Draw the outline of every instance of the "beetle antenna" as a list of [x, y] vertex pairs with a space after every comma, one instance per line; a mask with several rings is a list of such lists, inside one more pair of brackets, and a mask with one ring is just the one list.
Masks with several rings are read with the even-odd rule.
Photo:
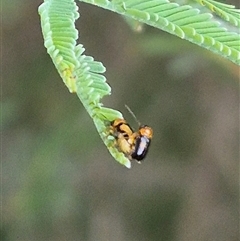
[[128, 105], [125, 104], [125, 106], [126, 108], [133, 117], [140, 127], [141, 124], [139, 120], [138, 120], [133, 112]]

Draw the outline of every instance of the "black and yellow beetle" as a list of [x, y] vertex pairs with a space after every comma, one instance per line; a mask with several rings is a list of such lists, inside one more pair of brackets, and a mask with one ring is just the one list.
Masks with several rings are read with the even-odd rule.
[[[139, 127], [138, 131], [134, 132], [133, 130], [127, 122], [123, 119], [115, 119], [115, 120], [111, 122], [111, 134], [115, 137], [116, 143], [117, 148], [122, 152], [131, 160], [133, 159], [140, 163], [146, 156], [148, 152], [150, 146], [151, 140], [153, 136], [153, 132], [152, 128], [146, 125], [139, 125]], [[137, 120], [135, 116], [130, 109], [126, 106], [135, 119]]]

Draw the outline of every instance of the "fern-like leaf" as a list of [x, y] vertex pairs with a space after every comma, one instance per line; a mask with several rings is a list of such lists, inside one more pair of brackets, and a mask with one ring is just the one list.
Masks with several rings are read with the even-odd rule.
[[117, 118], [123, 118], [121, 113], [112, 109], [103, 107], [101, 100], [105, 95], [110, 95], [111, 90], [110, 86], [106, 83], [106, 78], [101, 74], [105, 72], [105, 68], [101, 63], [94, 60], [91, 56], [83, 55], [84, 49], [82, 45], [76, 45], [76, 41], [78, 37], [78, 33], [74, 25], [75, 20], [79, 17], [78, 10], [74, 0], [45, 0], [43, 4], [39, 8], [39, 13], [41, 17], [41, 23], [45, 46], [63, 80], [70, 92], [76, 92], [79, 98], [82, 102], [87, 111], [93, 120], [100, 136], [114, 158], [120, 163], [129, 168], [131, 167], [131, 163], [129, 159], [115, 147], [115, 139], [110, 133], [110, 121], [111, 121]]
[[[187, 5], [180, 6], [179, 4], [171, 2], [167, 0], [124, 0], [126, 1], [118, 0], [109, 1], [107, 0], [79, 0], [81, 1], [93, 4], [118, 13], [163, 30], [198, 45], [210, 50], [228, 59], [237, 64], [240, 64], [240, 36], [237, 32], [232, 32], [224, 27], [218, 22], [212, 18], [213, 16], [209, 13], [200, 13], [200, 10]], [[220, 5], [218, 5], [217, 12], [226, 19], [232, 16], [231, 21], [235, 23], [234, 19], [239, 17], [238, 10], [229, 12], [224, 14], [220, 10]]]
[[235, 8], [235, 6], [222, 3], [212, 0], [194, 0], [197, 2], [204, 6], [205, 6], [209, 9], [214, 13], [226, 21], [230, 23], [235, 26], [240, 26], [240, 10]]
[[[76, 44], [76, 40], [78, 36], [77, 32], [74, 27], [74, 22], [79, 16], [77, 10], [77, 6], [72, 1], [66, 2], [63, 6], [56, 1], [45, 1], [39, 8], [39, 13], [41, 16], [41, 25], [44, 38], [44, 44], [47, 49], [48, 53], [51, 57], [58, 71], [70, 92], [76, 92], [76, 87], [75, 80], [72, 74], [73, 69], [79, 64], [75, 56], [74, 49]], [[62, 16], [61, 12], [65, 12], [65, 21], [62, 20]]]

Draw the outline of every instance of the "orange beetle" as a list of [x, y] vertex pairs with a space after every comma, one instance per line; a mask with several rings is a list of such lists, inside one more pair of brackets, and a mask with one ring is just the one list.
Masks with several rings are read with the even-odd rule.
[[[133, 130], [127, 122], [123, 119], [117, 119], [111, 122], [111, 132], [115, 138], [117, 142], [117, 146], [119, 150], [120, 151], [124, 153], [129, 159], [134, 159], [138, 162], [139, 162], [145, 158], [150, 146], [151, 140], [153, 135], [153, 131], [152, 128], [146, 125], [141, 125], [138, 130], [139, 131], [134, 132]], [[135, 118], [134, 114], [130, 111], [133, 115]]]
[[140, 125], [138, 132], [136, 136], [134, 150], [131, 155], [132, 158], [139, 162], [145, 158], [148, 152], [153, 134], [153, 132], [152, 128], [146, 125], [142, 125], [141, 127]]

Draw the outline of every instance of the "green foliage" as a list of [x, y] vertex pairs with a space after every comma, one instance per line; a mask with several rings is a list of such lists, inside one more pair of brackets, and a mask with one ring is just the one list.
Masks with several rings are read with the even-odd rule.
[[212, 0], [194, 0], [197, 2], [208, 8], [214, 13], [226, 21], [235, 26], [240, 26], [240, 18], [239, 13], [240, 15], [240, 11], [239, 9], [235, 9], [235, 6], [222, 3]]
[[[82, 44], [77, 45], [78, 32], [75, 28], [75, 20], [79, 18], [78, 8], [74, 0], [45, 0], [43, 4], [39, 7], [39, 13], [41, 17], [41, 23], [44, 40], [44, 44], [56, 68], [70, 92], [76, 93], [93, 120], [99, 134], [112, 155], [116, 160], [127, 167], [131, 166], [130, 160], [123, 155], [116, 147], [114, 138], [110, 133], [110, 121], [118, 118], [122, 118], [122, 114], [115, 110], [109, 108], [103, 107], [101, 100], [105, 95], [110, 95], [111, 89], [103, 75], [105, 68], [101, 62], [97, 62], [91, 56], [87, 56], [83, 54], [85, 50]], [[164, 0], [127, 0], [123, 1], [117, 0], [110, 1], [106, 0], [81, 0], [84, 2], [90, 3], [118, 13], [127, 18], [136, 20], [140, 22], [160, 29], [196, 44], [212, 51], [228, 59], [237, 64], [240, 64], [240, 36], [235, 29], [239, 24], [239, 11], [232, 6], [220, 3], [214, 1], [196, 0], [200, 4], [205, 6], [228, 23], [234, 28], [228, 28], [215, 20], [211, 13], [202, 13], [199, 8], [194, 8], [189, 5], [182, 5]]]
[[100, 101], [105, 95], [109, 95], [111, 90], [110, 86], [106, 82], [106, 78], [101, 74], [105, 72], [105, 68], [101, 63], [96, 61], [91, 57], [83, 54], [84, 50], [83, 45], [76, 45], [76, 41], [78, 34], [77, 30], [75, 29], [74, 22], [79, 16], [76, 5], [74, 1], [60, 0], [46, 0], [39, 8], [39, 13], [41, 17], [41, 23], [44, 39], [45, 46], [63, 80], [70, 92], [76, 92], [87, 111], [92, 118], [99, 134], [113, 157], [119, 162], [129, 168], [131, 167], [130, 161], [116, 148], [114, 139], [109, 133], [111, 121], [117, 118], [122, 118], [122, 114], [115, 110], [103, 107]]
[[[189, 5], [180, 5], [177, 3], [170, 2], [167, 0], [151, 0], [147, 1], [143, 0], [124, 0], [126, 1], [116, 0], [111, 1], [105, 0], [98, 0], [94, 1], [90, 0], [80, 0], [84, 2], [93, 4], [120, 14], [137, 20], [148, 25], [155, 27], [189, 41], [200, 46], [210, 50], [222, 56], [239, 65], [240, 63], [240, 40], [239, 29], [230, 27], [228, 28], [224, 25], [216, 20], [211, 13], [201, 13], [200, 9], [194, 8]], [[240, 12], [238, 9], [234, 9], [233, 6], [212, 1], [199, 1], [202, 5], [206, 5], [209, 9], [223, 19], [227, 21], [235, 26], [239, 26]]]

